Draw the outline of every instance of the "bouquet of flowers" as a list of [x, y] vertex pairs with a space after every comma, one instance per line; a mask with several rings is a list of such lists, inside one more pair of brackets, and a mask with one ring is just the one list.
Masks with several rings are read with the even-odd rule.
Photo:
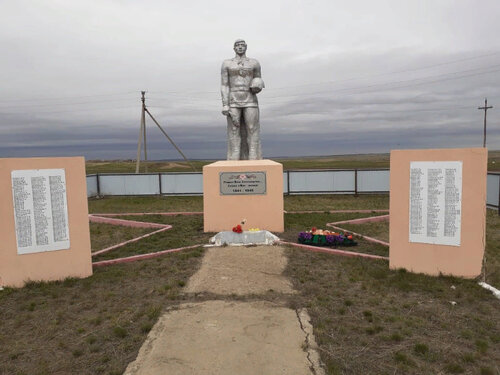
[[299, 233], [298, 238], [299, 243], [315, 245], [316, 246], [327, 246], [331, 247], [344, 246], [354, 246], [358, 243], [354, 241], [351, 233], [345, 232], [340, 233], [334, 232], [327, 230], [318, 229], [314, 227], [311, 230]]

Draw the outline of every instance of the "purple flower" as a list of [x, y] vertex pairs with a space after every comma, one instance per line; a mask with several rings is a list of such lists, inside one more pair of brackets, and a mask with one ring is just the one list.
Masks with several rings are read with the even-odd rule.
[[327, 235], [326, 237], [326, 241], [328, 245], [332, 246], [333, 245], [338, 245], [343, 243], [344, 239], [345, 238], [341, 235]]
[[299, 235], [299, 240], [308, 241], [310, 241], [312, 238], [312, 234], [307, 232], [300, 232]]

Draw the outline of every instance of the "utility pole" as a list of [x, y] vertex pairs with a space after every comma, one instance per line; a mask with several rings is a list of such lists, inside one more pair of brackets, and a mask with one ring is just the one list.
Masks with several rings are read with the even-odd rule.
[[[145, 91], [141, 91], [141, 99], [142, 103], [141, 116], [140, 131], [138, 139], [137, 157], [136, 162], [136, 169], [135, 174], [139, 173], [141, 154], [141, 143], [143, 139], [144, 141], [144, 151], [145, 161], [147, 161], [146, 137], [145, 111], [146, 110], [145, 101]], [[147, 169], [147, 164], [146, 167]]]
[[[144, 143], [144, 160], [147, 161], [146, 135], [146, 112], [160, 130], [180, 154], [184, 159], [192, 168], [196, 173], [196, 169], [194, 166], [187, 158], [173, 140], [160, 125], [147, 108], [145, 102], [145, 91], [141, 91], [142, 110], [141, 111], [141, 120], [140, 131], [138, 139], [137, 155], [136, 164], [136, 169], [135, 174], [139, 173], [140, 168], [141, 150], [141, 146], [142, 140]], [[147, 164], [145, 164], [145, 172], [147, 172]]]
[[487, 98], [485, 98], [485, 102], [484, 107], [478, 107], [479, 110], [484, 110], [484, 124], [483, 143], [483, 148], [487, 147], [486, 146], [486, 135], [487, 117], [487, 110], [493, 108], [493, 106], [488, 106], [487, 103]]

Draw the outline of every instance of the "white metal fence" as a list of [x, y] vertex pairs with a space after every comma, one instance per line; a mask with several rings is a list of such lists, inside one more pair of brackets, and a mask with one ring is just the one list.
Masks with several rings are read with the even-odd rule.
[[[350, 169], [348, 170], [304, 170], [284, 171], [283, 176], [283, 188], [284, 194], [354, 194], [389, 193], [389, 169]], [[203, 180], [201, 172], [192, 173], [188, 172], [179, 173], [171, 172], [169, 173], [118, 174], [96, 174], [87, 176], [87, 196], [140, 195], [203, 195]], [[487, 177], [487, 206], [499, 208], [500, 182], [500, 173], [490, 172]]]

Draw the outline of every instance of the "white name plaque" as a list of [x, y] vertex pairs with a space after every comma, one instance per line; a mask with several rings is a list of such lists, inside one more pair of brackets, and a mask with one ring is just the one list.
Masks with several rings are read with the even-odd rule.
[[434, 162], [410, 162], [409, 232], [409, 241], [413, 242], [456, 246], [460, 246], [461, 234], [462, 177], [462, 161], [438, 161]]
[[66, 249], [70, 249], [65, 173], [65, 169], [41, 169], [39, 170], [15, 170], [11, 172], [14, 207], [14, 213], [18, 254], [25, 254]]

